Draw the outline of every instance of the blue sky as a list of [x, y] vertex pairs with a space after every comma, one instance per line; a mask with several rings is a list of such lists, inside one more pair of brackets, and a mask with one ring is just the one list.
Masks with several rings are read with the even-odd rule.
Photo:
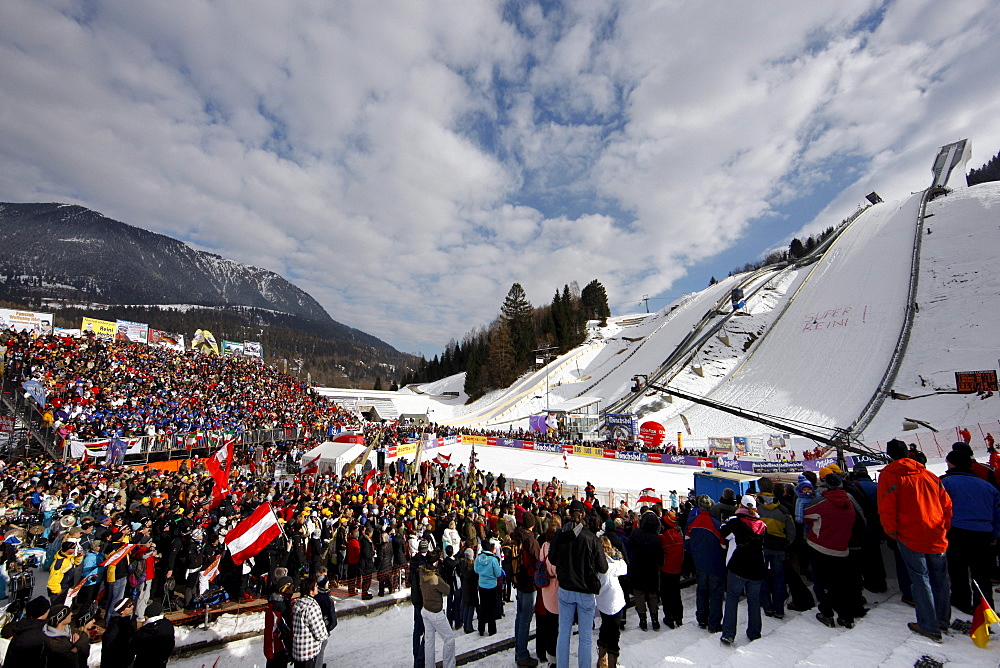
[[335, 319], [378, 336], [403, 350], [433, 356], [450, 340], [493, 319], [512, 282], [521, 282], [534, 304], [544, 304], [560, 285], [601, 280], [617, 313], [632, 311], [645, 293], [654, 309], [769, 251], [841, 221], [874, 189], [890, 200], [926, 186], [937, 146], [968, 137], [976, 167], [1000, 149], [1000, 5], [989, 1], [786, 3], [450, 1], [423, 2], [184, 0], [162, 3], [5, 0], [0, 6], [0, 200], [74, 202], [233, 259], [279, 272], [316, 297]]

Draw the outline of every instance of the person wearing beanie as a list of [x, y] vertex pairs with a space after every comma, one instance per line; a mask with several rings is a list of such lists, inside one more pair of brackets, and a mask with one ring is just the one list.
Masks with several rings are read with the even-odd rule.
[[954, 448], [947, 456], [948, 471], [940, 478], [953, 503], [953, 514], [951, 526], [948, 532], [947, 562], [951, 585], [951, 604], [964, 613], [972, 615], [978, 599], [971, 588], [971, 582], [975, 580], [988, 604], [993, 608], [992, 568], [995, 564], [994, 545], [1000, 536], [1000, 491], [971, 472], [973, 461], [969, 454]]
[[19, 621], [7, 623], [0, 632], [0, 636], [6, 639], [10, 639], [5, 659], [6, 665], [11, 666], [21, 665], [26, 666], [33, 666], [43, 651], [44, 639], [43, 628], [49, 615], [50, 603], [47, 598], [40, 596], [31, 600], [26, 604], [24, 617]]
[[423, 668], [425, 657], [424, 635], [425, 631], [423, 619], [421, 612], [423, 607], [423, 599], [420, 584], [420, 567], [427, 563], [428, 555], [428, 545], [426, 540], [419, 540], [416, 553], [410, 558], [407, 571], [408, 575], [408, 585], [410, 589], [410, 600], [413, 606], [413, 614], [414, 628], [412, 636], [412, 653], [415, 668]]
[[942, 629], [950, 627], [951, 617], [950, 586], [947, 575], [947, 532], [951, 525], [952, 511], [951, 499], [940, 480], [920, 463], [908, 457], [908, 449], [902, 441], [894, 439], [887, 443], [887, 454], [894, 460], [881, 470], [878, 481], [878, 511], [886, 535], [895, 541], [911, 582], [911, 590], [917, 613], [917, 622], [907, 624], [910, 631], [940, 642]]
[[73, 624], [78, 634], [79, 638], [76, 644], [78, 652], [78, 665], [82, 667], [88, 666], [90, 653], [91, 649], [90, 644], [90, 632], [94, 627], [96, 623], [96, 609], [86, 609], [77, 614], [74, 618]]
[[113, 607], [110, 621], [102, 637], [102, 650], [101, 654], [102, 668], [108, 668], [131, 665], [135, 658], [135, 649], [133, 645], [137, 628], [134, 612], [134, 604], [131, 598], [123, 598]]
[[721, 644], [732, 645], [735, 641], [738, 619], [738, 607], [742, 594], [746, 594], [748, 616], [747, 637], [751, 642], [761, 637], [760, 587], [767, 572], [763, 554], [764, 535], [766, 531], [766, 525], [757, 515], [757, 501], [752, 495], [743, 495], [736, 513], [721, 528], [721, 536], [728, 541], [726, 601], [723, 618]]
[[438, 570], [439, 557], [436, 552], [429, 555], [425, 563], [420, 568], [420, 585], [424, 605], [421, 611], [424, 623], [425, 666], [436, 666], [436, 639], [439, 635], [444, 642], [442, 661], [444, 668], [453, 668], [456, 664], [454, 631], [449, 624], [444, 609], [444, 601], [450, 593], [450, 587], [440, 576]]
[[974, 452], [969, 444], [963, 441], [959, 441], [952, 444], [952, 451], [962, 453], [968, 456], [970, 460], [970, 464], [969, 469], [975, 476], [996, 487], [1000, 487], [995, 470], [990, 466], [980, 463], [975, 460]]
[[699, 628], [706, 629], [711, 633], [721, 632], [722, 627], [723, 607], [726, 573], [725, 559], [726, 553], [724, 540], [721, 534], [721, 523], [711, 516], [710, 510], [714, 504], [709, 495], [701, 495], [697, 498], [698, 506], [689, 514], [686, 535], [686, 546], [692, 557], [697, 577], [696, 594], [696, 618]]
[[540, 547], [534, 533], [536, 518], [532, 512], [523, 512], [519, 525], [510, 535], [511, 544], [515, 547], [513, 554], [516, 560], [514, 567], [514, 584], [516, 590], [515, 645], [515, 658], [517, 666], [536, 666], [538, 662], [530, 653], [528, 647], [531, 620], [534, 613], [536, 587], [534, 582], [535, 568], [539, 559]]
[[265, 655], [267, 668], [285, 668], [291, 660], [291, 603], [293, 591], [293, 580], [286, 576], [277, 580], [275, 584], [275, 592], [270, 595], [265, 613], [265, 624], [263, 650]]
[[44, 641], [40, 664], [54, 668], [59, 667], [74, 668], [79, 665], [79, 651], [77, 644], [80, 638], [78, 634], [74, 632], [71, 626], [72, 618], [70, 609], [64, 605], [56, 605], [51, 608], [46, 625], [42, 628]]
[[778, 501], [773, 495], [773, 482], [768, 477], [763, 477], [758, 480], [758, 515], [768, 528], [764, 538], [764, 557], [768, 567], [768, 572], [761, 589], [762, 607], [765, 616], [783, 619], [785, 611], [784, 602], [787, 594], [785, 580], [787, 557], [787, 550], [795, 539], [796, 525], [793, 516]]
[[478, 584], [479, 606], [477, 612], [478, 629], [480, 636], [486, 635], [487, 630], [490, 636], [496, 635], [496, 623], [500, 592], [500, 584], [499, 580], [503, 572], [499, 557], [492, 543], [483, 549], [474, 561], [474, 569], [478, 577]]
[[864, 521], [846, 491], [838, 474], [828, 473], [824, 479], [827, 489], [804, 510], [804, 518], [807, 528], [806, 541], [811, 550], [814, 578], [814, 588], [817, 595], [819, 611], [816, 615], [817, 620], [834, 629], [838, 625], [853, 629], [855, 618], [854, 602], [850, 594], [855, 590], [850, 581], [857, 580], [860, 584], [860, 572], [851, 572], [849, 559], [851, 537], [857, 520]]

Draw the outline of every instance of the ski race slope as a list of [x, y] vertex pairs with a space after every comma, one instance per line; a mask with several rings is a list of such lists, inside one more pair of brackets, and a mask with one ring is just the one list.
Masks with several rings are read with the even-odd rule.
[[[846, 426], [852, 423], [880, 383], [903, 325], [910, 274], [910, 264], [920, 196], [916, 195], [901, 203], [875, 205], [856, 220], [809, 271], [782, 316], [771, 324], [750, 350], [750, 354], [711, 395], [712, 399], [744, 408], [822, 426]], [[709, 408], [678, 406], [684, 411], [695, 434], [742, 434], [760, 432], [760, 426]], [[682, 427], [678, 423], [666, 423], [668, 433]]]

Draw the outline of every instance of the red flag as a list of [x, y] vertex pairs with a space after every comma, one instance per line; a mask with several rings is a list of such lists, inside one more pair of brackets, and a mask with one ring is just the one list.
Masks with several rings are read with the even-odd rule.
[[363, 485], [366, 493], [370, 495], [374, 494], [377, 490], [377, 486], [375, 482], [375, 469], [373, 468], [365, 477]]
[[136, 544], [126, 544], [109, 554], [106, 558], [99, 566], [106, 567], [113, 566], [123, 559], [127, 555], [136, 547]]
[[241, 522], [226, 535], [225, 542], [232, 555], [234, 563], [238, 565], [257, 554], [281, 533], [280, 526], [269, 503], [264, 503], [255, 510], [253, 514]]
[[321, 455], [318, 455], [313, 459], [300, 470], [300, 475], [307, 475], [318, 476], [319, 462]]
[[661, 503], [661, 498], [655, 495], [655, 488], [644, 488], [642, 491], [638, 499], [638, 504], [652, 504]]
[[220, 553], [213, 561], [203, 572], [203, 576], [210, 582], [217, 576], [219, 572], [222, 555]]
[[439, 453], [434, 460], [434, 462], [446, 468], [450, 463], [451, 454]]
[[212, 492], [212, 501], [210, 508], [218, 506], [229, 492], [229, 479], [232, 462], [235, 439], [231, 437], [227, 437], [222, 447], [210, 458], [206, 462], [206, 466], [215, 482]]

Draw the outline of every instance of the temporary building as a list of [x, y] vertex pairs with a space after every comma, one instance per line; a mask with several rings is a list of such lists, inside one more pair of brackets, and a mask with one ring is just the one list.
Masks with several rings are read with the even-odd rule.
[[319, 456], [318, 466], [320, 475], [333, 474], [341, 474], [345, 466], [352, 462], [359, 456], [365, 452], [366, 448], [364, 444], [348, 442], [337, 442], [327, 441], [304, 453], [300, 461], [300, 466], [305, 467], [310, 464]]

